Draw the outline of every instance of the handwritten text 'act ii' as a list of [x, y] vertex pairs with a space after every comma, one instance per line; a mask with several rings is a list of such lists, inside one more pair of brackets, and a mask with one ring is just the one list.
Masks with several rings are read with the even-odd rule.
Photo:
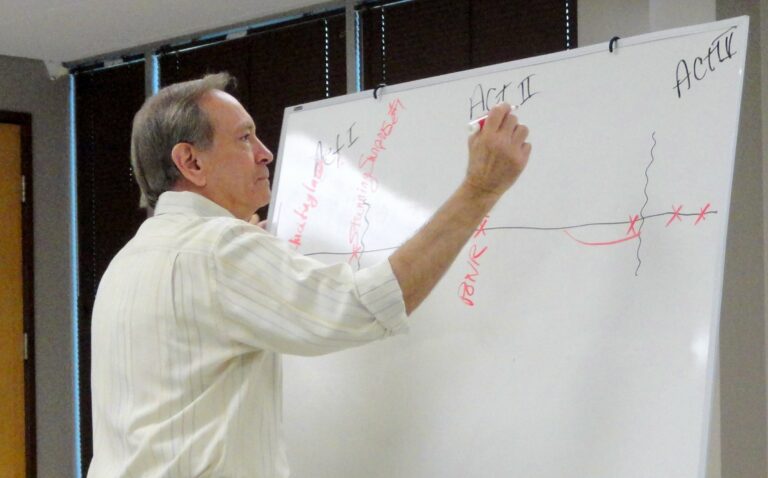
[[541, 92], [532, 90], [532, 80], [535, 74], [531, 74], [518, 83], [514, 81], [497, 86], [488, 87], [482, 84], [476, 85], [469, 100], [470, 104], [470, 119], [473, 119], [486, 113], [492, 106], [503, 102], [516, 103], [519, 107]]

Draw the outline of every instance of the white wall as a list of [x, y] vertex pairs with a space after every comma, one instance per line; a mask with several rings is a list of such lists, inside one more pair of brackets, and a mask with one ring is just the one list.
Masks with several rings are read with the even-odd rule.
[[716, 4], [715, 0], [649, 0], [649, 21], [650, 31], [656, 31], [708, 22], [715, 20], [716, 10]]
[[577, 6], [579, 47], [602, 42], [608, 42], [613, 36], [626, 37], [661, 30], [714, 21], [716, 15], [715, 0], [579, 0]]
[[577, 4], [578, 28], [578, 46], [585, 46], [608, 41], [615, 36], [626, 37], [649, 32], [649, 19], [648, 0], [626, 0], [619, 2], [612, 0], [579, 0]]
[[765, 191], [763, 187], [765, 170], [763, 127], [764, 110], [761, 110], [762, 82], [761, 8], [766, 8], [766, 3], [752, 0], [717, 0], [717, 18], [727, 18], [739, 15], [749, 15], [751, 26], [746, 61], [744, 87], [728, 237], [720, 345], [721, 433], [721, 458], [722, 476], [729, 478], [768, 476], [766, 417], [766, 313], [765, 288], [766, 274], [764, 225], [766, 221], [764, 206]]
[[[761, 103], [762, 107], [763, 143], [763, 213], [764, 221], [763, 254], [766, 271], [766, 275], [768, 275], [768, 200], [765, 199], [768, 194], [768, 155], [768, 0], [761, 0], [761, 12], [760, 16], [761, 22], [761, 41], [762, 87]], [[764, 292], [765, 296], [765, 306], [767, 312], [768, 310], [768, 279], [766, 279]], [[768, 318], [766, 322], [765, 350], [768, 351]], [[768, 354], [767, 352], [766, 363], [766, 372], [768, 375]], [[765, 382], [768, 384], [768, 377]]]
[[756, 478], [768, 476], [768, 429], [766, 390], [768, 335], [768, 285], [766, 280], [768, 240], [768, 203], [764, 200], [768, 185], [768, 112], [768, 1], [712, 0], [630, 0], [619, 2], [608, 0], [580, 0], [578, 4], [578, 33], [580, 46], [607, 41], [614, 36], [623, 37], [741, 15], [750, 15], [751, 23], [737, 157], [729, 228], [721, 328], [720, 363], [710, 438], [710, 456], [708, 474], [709, 478]]
[[31, 113], [33, 142], [34, 297], [37, 452], [38, 477], [72, 477], [74, 462], [73, 402], [70, 298], [69, 183], [68, 83], [66, 78], [55, 81], [50, 80], [43, 62], [0, 56], [0, 109]]

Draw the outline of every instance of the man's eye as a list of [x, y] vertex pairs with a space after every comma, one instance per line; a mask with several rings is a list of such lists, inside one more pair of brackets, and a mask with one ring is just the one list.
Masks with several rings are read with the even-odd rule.
[[239, 138], [243, 141], [249, 141], [252, 134], [248, 133], [244, 135]]

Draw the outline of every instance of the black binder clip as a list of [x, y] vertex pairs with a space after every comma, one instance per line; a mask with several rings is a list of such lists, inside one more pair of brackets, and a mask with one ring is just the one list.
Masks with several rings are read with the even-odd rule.
[[609, 45], [609, 52], [613, 53], [615, 48], [619, 47], [618, 46], [618, 42], [620, 39], [620, 37], [616, 36], [615, 36], [610, 40]]
[[384, 83], [380, 83], [375, 87], [373, 91], [373, 95], [374, 99], [378, 99], [378, 91], [387, 85]]

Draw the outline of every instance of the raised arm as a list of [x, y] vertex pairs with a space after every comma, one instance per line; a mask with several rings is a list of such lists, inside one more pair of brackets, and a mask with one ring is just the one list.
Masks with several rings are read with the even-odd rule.
[[389, 261], [402, 290], [407, 314], [411, 313], [424, 300], [453, 262], [476, 228], [498, 200], [514, 183], [526, 165], [531, 151], [531, 145], [525, 142], [528, 135], [527, 127], [518, 123], [517, 117], [511, 114], [511, 107], [507, 104], [501, 104], [492, 108], [483, 128], [469, 138], [469, 161], [467, 173], [461, 185], [418, 232], [389, 257]]

